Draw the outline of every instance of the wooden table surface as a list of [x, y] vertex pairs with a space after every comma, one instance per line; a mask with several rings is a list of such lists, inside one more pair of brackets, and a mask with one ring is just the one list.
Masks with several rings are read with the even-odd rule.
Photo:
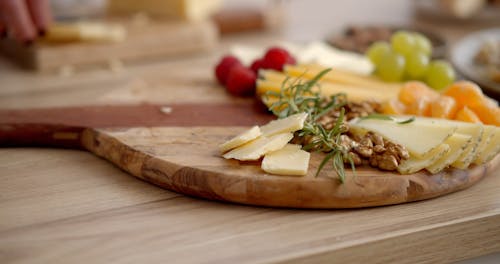
[[[500, 172], [496, 172], [469, 189], [436, 199], [394, 206], [355, 210], [296, 210], [245, 206], [200, 200], [164, 190], [130, 176], [108, 163], [87, 152], [67, 150], [24, 148], [0, 149], [0, 263], [269, 263], [273, 262], [302, 263], [321, 263], [325, 262], [352, 263], [368, 262], [375, 263], [428, 263], [456, 261], [500, 251]], [[68, 77], [53, 75], [38, 75], [18, 70], [0, 58], [0, 107], [13, 109], [96, 104], [134, 104], [144, 102], [167, 104], [174, 102], [210, 102], [230, 100], [224, 91], [215, 85], [212, 76], [212, 67], [221, 52], [212, 54], [154, 62], [146, 65], [128, 66], [121, 72], [113, 73], [105, 69], [81, 73]], [[268, 43], [254, 35], [237, 39], [246, 43]]]

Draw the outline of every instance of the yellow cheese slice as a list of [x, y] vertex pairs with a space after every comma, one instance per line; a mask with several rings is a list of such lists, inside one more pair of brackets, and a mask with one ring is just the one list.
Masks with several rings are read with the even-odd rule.
[[450, 151], [450, 146], [446, 144], [441, 144], [432, 150], [422, 157], [415, 157], [414, 155], [410, 155], [410, 158], [401, 162], [397, 169], [399, 173], [404, 174], [411, 174], [421, 170], [434, 163]]
[[266, 154], [263, 159], [261, 167], [264, 171], [272, 174], [283, 175], [302, 176], [307, 174], [310, 157], [310, 153], [306, 151], [302, 150], [300, 145], [287, 144], [285, 147], [279, 150]]
[[281, 133], [294, 132], [303, 128], [303, 124], [307, 117], [307, 113], [299, 113], [287, 117], [282, 119], [274, 120], [265, 125], [260, 127], [263, 136], [269, 137], [270, 136]]
[[[466, 169], [471, 164], [475, 157], [480, 143], [483, 139], [484, 135], [484, 126], [481, 124], [442, 119], [424, 117], [420, 117], [414, 121], [415, 123], [430, 124], [434, 124], [440, 126], [456, 126], [457, 128], [456, 133], [458, 133], [471, 136], [471, 142], [458, 158], [451, 165], [456, 168], [462, 169]], [[403, 120], [411, 116], [406, 116], [404, 117], [395, 117], [399, 120]]]
[[475, 164], [483, 164], [489, 161], [494, 158], [494, 157], [500, 153], [500, 128], [492, 126], [492, 132], [491, 137], [488, 144], [486, 146], [479, 154], [478, 152], [478, 156], [474, 161]]
[[126, 30], [122, 25], [97, 22], [86, 22], [62, 23], [55, 23], [48, 28], [46, 36], [42, 38], [43, 41], [50, 42], [73, 42], [77, 41], [100, 42], [119, 42], [124, 40], [126, 36]]
[[458, 134], [460, 133], [455, 133], [444, 142], [450, 147], [450, 151], [437, 160], [431, 165], [426, 167], [426, 170], [434, 174], [439, 172], [446, 168], [460, 157], [466, 148], [470, 145], [472, 141], [472, 137], [468, 135]]
[[274, 151], [278, 150], [284, 147], [293, 137], [293, 133], [281, 133], [269, 137], [265, 136], [261, 136], [256, 139], [245, 144], [230, 151], [222, 156], [227, 159], [248, 160], [256, 160], [268, 153]]
[[255, 126], [250, 129], [236, 136], [220, 145], [219, 148], [222, 153], [242, 145], [250, 141], [255, 139], [261, 135], [262, 134], [259, 127]]
[[391, 120], [369, 119], [356, 119], [350, 122], [351, 131], [355, 133], [362, 133], [363, 130], [368, 131], [372, 131], [380, 135], [388, 140], [401, 145], [405, 147], [410, 153], [416, 157], [422, 158], [441, 144], [454, 133], [457, 127], [452, 125], [446, 125], [426, 124], [417, 122], [413, 122], [404, 124], [399, 124]]

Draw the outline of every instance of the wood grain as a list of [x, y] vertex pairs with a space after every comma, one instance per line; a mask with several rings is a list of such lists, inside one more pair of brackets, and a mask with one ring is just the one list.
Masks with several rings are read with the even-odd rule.
[[204, 52], [212, 50], [218, 41], [218, 33], [214, 24], [209, 21], [203, 21], [194, 23], [166, 21], [153, 21], [146, 23], [136, 23], [131, 19], [108, 18], [107, 21], [123, 24], [127, 31], [127, 37], [123, 42], [113, 43], [75, 43], [63, 44], [37, 43], [32, 47], [25, 47], [12, 40], [0, 40], [0, 51], [23, 67], [39, 71], [56, 71], [63, 67], [70, 66], [74, 68], [97, 67], [107, 66], [112, 60], [119, 60], [126, 62], [150, 59], [156, 59], [167, 56], [177, 56], [185, 54]]
[[410, 175], [401, 175], [397, 173], [385, 172], [367, 167], [359, 167], [355, 175], [348, 173], [344, 185], [331, 176], [336, 174], [328, 168], [317, 177], [313, 176], [322, 158], [321, 154], [313, 155], [308, 174], [304, 177], [286, 177], [266, 174], [261, 170], [258, 162], [240, 162], [221, 158], [217, 146], [232, 136], [241, 132], [244, 128], [226, 127], [154, 127], [152, 128], [106, 129], [88, 129], [83, 132], [82, 141], [84, 147], [99, 156], [105, 158], [124, 170], [139, 178], [175, 192], [203, 198], [254, 205], [282, 207], [307, 208], [351, 208], [390, 205], [432, 198], [467, 188], [499, 168], [500, 157], [487, 165], [473, 167], [468, 170], [449, 169], [434, 175], [423, 172]]
[[467, 190], [427, 201], [358, 210], [302, 210], [241, 206], [186, 197], [137, 180], [93, 155], [81, 151], [41, 149], [0, 149], [0, 177], [5, 184], [0, 184], [0, 254], [3, 263], [134, 263], [162, 263], [166, 262], [185, 263], [318, 263], [332, 262], [347, 263], [447, 263], [494, 252], [500, 251], [500, 192], [500, 174], [493, 175]]

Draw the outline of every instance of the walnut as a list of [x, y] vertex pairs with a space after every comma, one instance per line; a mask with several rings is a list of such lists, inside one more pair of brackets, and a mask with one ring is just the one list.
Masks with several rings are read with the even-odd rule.
[[376, 145], [373, 147], [373, 151], [376, 153], [382, 153], [386, 151], [386, 148], [380, 145]]
[[364, 137], [359, 143], [359, 144], [355, 149], [356, 152], [360, 155], [365, 158], [369, 158], [373, 153], [373, 145], [371, 140], [369, 139], [371, 138]]
[[381, 169], [391, 171], [396, 170], [399, 164], [395, 156], [393, 155], [388, 154], [385, 154], [381, 155], [373, 155], [370, 160], [370, 165], [377, 167]]
[[[362, 164], [362, 160], [360, 156], [356, 153], [351, 151], [347, 154], [352, 160], [354, 164], [354, 165], [358, 166], [356, 165], [360, 165]], [[347, 159], [344, 160], [345, 163], [349, 163], [349, 160]]]

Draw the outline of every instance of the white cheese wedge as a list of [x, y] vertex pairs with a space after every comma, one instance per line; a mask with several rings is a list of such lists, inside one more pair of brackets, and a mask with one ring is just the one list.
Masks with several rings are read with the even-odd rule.
[[[442, 119], [423, 117], [419, 117], [414, 121], [415, 123], [430, 124], [434, 124], [439, 126], [446, 125], [456, 126], [457, 128], [456, 133], [458, 133], [471, 136], [471, 142], [456, 161], [451, 164], [453, 167], [461, 169], [466, 169], [472, 162], [477, 153], [478, 147], [480, 143], [483, 139], [484, 133], [484, 126], [481, 124]], [[395, 117], [399, 120], [403, 120], [410, 117], [409, 115], [404, 117]]]
[[460, 169], [467, 169], [472, 162], [477, 152], [479, 144], [483, 140], [484, 132], [484, 126], [481, 124], [477, 124], [469, 123], [473, 126], [465, 127], [458, 127], [457, 132], [463, 134], [471, 136], [471, 142], [466, 148], [457, 160], [450, 165], [454, 167]]
[[225, 142], [219, 146], [220, 151], [223, 153], [227, 151], [242, 145], [250, 141], [255, 139], [261, 135], [262, 134], [259, 127], [255, 126], [250, 129], [244, 132]]
[[490, 144], [495, 134], [495, 132], [497, 128], [494, 126], [489, 125], [485, 125], [482, 139], [477, 148], [475, 155], [472, 159], [474, 164], [481, 164], [477, 162], [479, 157], [482, 153], [484, 153], [486, 149]]
[[256, 139], [245, 144], [230, 151], [222, 156], [227, 159], [248, 160], [256, 160], [268, 153], [274, 151], [278, 150], [284, 147], [293, 137], [293, 133], [283, 133], [281, 134], [277, 134], [269, 137], [261, 136]]
[[431, 165], [426, 167], [426, 170], [434, 174], [439, 172], [446, 168], [458, 159], [462, 154], [467, 147], [471, 144], [472, 136], [455, 133], [444, 142], [450, 147], [450, 151], [437, 160]]
[[306, 151], [302, 150], [300, 145], [287, 144], [285, 147], [279, 150], [266, 154], [263, 159], [261, 167], [264, 171], [273, 174], [281, 175], [302, 176], [307, 174], [310, 157], [310, 153]]
[[303, 124], [307, 117], [307, 113], [299, 113], [287, 117], [282, 119], [274, 120], [265, 125], [260, 127], [261, 131], [264, 136], [270, 136], [281, 133], [294, 132], [303, 128]]
[[494, 131], [490, 140], [490, 141], [486, 147], [479, 155], [474, 162], [476, 164], [483, 164], [491, 160], [497, 155], [500, 153], [500, 128], [496, 127], [493, 131]]
[[361, 131], [372, 131], [380, 135], [388, 140], [401, 145], [405, 147], [410, 153], [416, 157], [422, 158], [431, 151], [440, 145], [456, 131], [457, 127], [453, 125], [446, 125], [426, 124], [417, 122], [413, 122], [404, 124], [399, 124], [391, 120], [369, 119], [356, 119], [350, 122], [351, 131], [355, 133], [364, 133]]
[[415, 157], [414, 155], [410, 155], [410, 158], [401, 162], [397, 169], [399, 173], [404, 174], [411, 174], [421, 170], [431, 165], [445, 155], [450, 152], [450, 147], [446, 144], [440, 144], [439, 146], [428, 152], [425, 156], [421, 157]]

